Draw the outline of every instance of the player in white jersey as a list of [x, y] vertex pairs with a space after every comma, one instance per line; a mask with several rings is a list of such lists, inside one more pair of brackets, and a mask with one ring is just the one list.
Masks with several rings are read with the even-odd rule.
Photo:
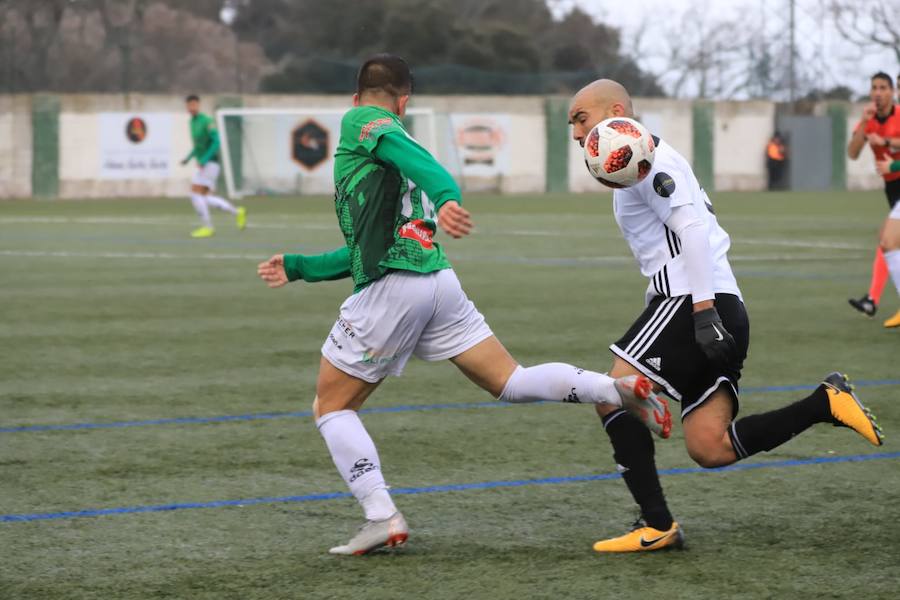
[[[844, 376], [833, 372], [807, 397], [781, 409], [738, 419], [738, 383], [749, 343], [749, 322], [735, 277], [728, 262], [729, 236], [718, 224], [711, 203], [685, 159], [664, 141], [658, 140], [653, 168], [644, 180], [632, 187], [613, 191], [615, 219], [649, 283], [644, 310], [624, 336], [610, 346], [615, 356], [611, 377], [642, 373], [655, 382], [655, 387], [681, 403], [685, 443], [690, 457], [705, 468], [719, 467], [779, 446], [817, 422], [852, 428], [876, 446], [882, 443], [881, 433], [867, 409], [857, 400]], [[596, 405], [611, 441], [616, 462], [630, 491], [641, 508], [642, 517], [629, 534], [594, 544], [597, 552], [643, 551], [682, 546], [683, 534], [667, 507], [655, 466], [653, 439], [636, 418], [617, 408]], [[630, 96], [623, 86], [611, 80], [598, 80], [579, 91], [570, 102], [569, 115], [574, 139], [582, 145], [591, 128], [608, 117], [634, 117]]]

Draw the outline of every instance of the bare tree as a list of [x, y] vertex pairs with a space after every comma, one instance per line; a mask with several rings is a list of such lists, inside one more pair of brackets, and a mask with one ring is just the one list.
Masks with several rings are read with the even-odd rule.
[[272, 68], [258, 44], [238, 40], [235, 32], [220, 21], [207, 16], [218, 4], [213, 0], [194, 5], [185, 0], [0, 0], [0, 91], [118, 92], [208, 92], [256, 90], [262, 77]]
[[846, 40], [864, 49], [885, 48], [894, 52], [898, 62], [900, 62], [900, 0], [826, 0], [836, 28]]

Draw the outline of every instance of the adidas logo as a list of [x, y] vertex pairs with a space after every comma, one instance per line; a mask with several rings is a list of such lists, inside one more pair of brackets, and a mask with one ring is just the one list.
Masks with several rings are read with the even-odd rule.
[[646, 359], [646, 363], [654, 369], [660, 372], [661, 366], [661, 357], [654, 357]]

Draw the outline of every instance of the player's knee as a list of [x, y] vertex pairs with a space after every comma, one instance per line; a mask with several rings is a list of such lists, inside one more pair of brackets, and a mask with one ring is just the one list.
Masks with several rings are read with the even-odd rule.
[[704, 468], [715, 468], [730, 464], [734, 461], [732, 450], [724, 443], [723, 437], [710, 434], [686, 441], [688, 454], [695, 463]]

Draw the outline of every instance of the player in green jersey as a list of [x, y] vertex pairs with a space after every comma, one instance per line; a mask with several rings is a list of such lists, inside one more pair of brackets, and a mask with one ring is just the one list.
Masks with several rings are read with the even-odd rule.
[[336, 213], [346, 244], [338, 250], [318, 256], [277, 255], [259, 265], [257, 274], [271, 287], [279, 287], [293, 280], [317, 281], [353, 277], [355, 292], [341, 305], [340, 314], [323, 346], [313, 407], [317, 425], [338, 470], [364, 510], [367, 522], [347, 544], [330, 549], [333, 554], [364, 554], [376, 548], [406, 542], [409, 528], [388, 492], [377, 451], [357, 412], [386, 375], [399, 375], [412, 354], [429, 361], [450, 360], [473, 382], [504, 402], [546, 401], [622, 405], [662, 435], [667, 435], [671, 420], [666, 402], [649, 392], [650, 381], [639, 375], [618, 380], [558, 362], [523, 368], [508, 353], [463, 291], [440, 244], [433, 239], [438, 226], [455, 239], [467, 235], [473, 227], [469, 212], [461, 206], [461, 192], [448, 172], [406, 132], [402, 120], [413, 84], [407, 64], [399, 57], [381, 53], [365, 61], [359, 72], [353, 109], [344, 114], [334, 167]]
[[200, 112], [200, 98], [196, 95], [190, 95], [185, 99], [188, 112], [191, 116], [190, 129], [193, 147], [189, 155], [182, 162], [183, 166], [195, 157], [199, 169], [192, 178], [191, 195], [192, 203], [202, 222], [200, 227], [191, 232], [191, 236], [197, 238], [207, 238], [215, 234], [209, 212], [209, 205], [235, 216], [238, 228], [242, 230], [246, 227], [246, 208], [236, 207], [226, 200], [211, 193], [214, 188], [220, 171], [219, 160], [220, 141], [213, 118], [206, 114]]

